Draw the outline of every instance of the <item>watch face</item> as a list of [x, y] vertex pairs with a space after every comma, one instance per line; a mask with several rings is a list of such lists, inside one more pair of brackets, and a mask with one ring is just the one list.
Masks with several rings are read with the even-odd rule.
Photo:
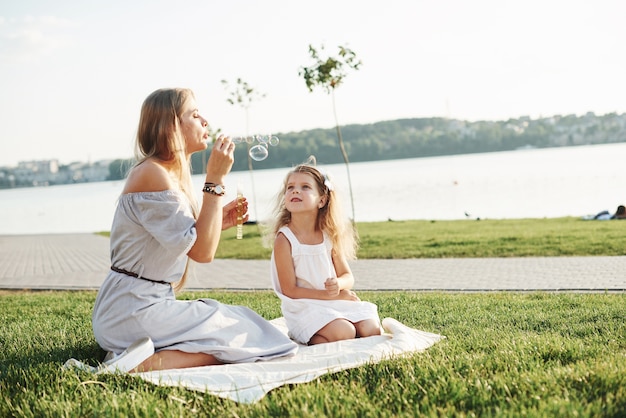
[[204, 188], [203, 189], [205, 192], [220, 196], [223, 196], [225, 193], [225, 187], [222, 185], [210, 183], [206, 183]]

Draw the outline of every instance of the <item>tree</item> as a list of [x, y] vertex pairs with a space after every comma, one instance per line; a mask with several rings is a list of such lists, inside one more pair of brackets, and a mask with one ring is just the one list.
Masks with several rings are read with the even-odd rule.
[[305, 66], [300, 68], [299, 75], [303, 77], [309, 92], [312, 92], [315, 87], [321, 87], [327, 94], [331, 94], [332, 99], [333, 111], [335, 121], [338, 143], [347, 171], [352, 212], [352, 221], [355, 222], [355, 211], [348, 156], [344, 146], [340, 127], [337, 116], [335, 100], [335, 89], [339, 87], [347, 75], [348, 70], [358, 70], [362, 63], [351, 49], [343, 46], [339, 46], [338, 56], [334, 57], [330, 56], [324, 59], [320, 57], [320, 53], [324, 50], [323, 44], [319, 51], [311, 45], [309, 45], [309, 52], [311, 59], [315, 62], [310, 66]]
[[[220, 80], [224, 87], [228, 92], [229, 96], [226, 101], [232, 105], [237, 105], [245, 110], [246, 120], [246, 129], [245, 136], [249, 137], [249, 109], [253, 101], [259, 100], [265, 97], [265, 93], [260, 93], [253, 88], [246, 82], [240, 78], [237, 78], [235, 85], [231, 86], [227, 80]], [[249, 153], [251, 144], [246, 140], [247, 152], [248, 169], [250, 173], [252, 189], [253, 203], [255, 211], [255, 217], [258, 222], [255, 187], [254, 184], [252, 159]]]
[[126, 178], [128, 171], [132, 166], [134, 162], [134, 159], [116, 159], [109, 164], [109, 175], [107, 180], [120, 180]]

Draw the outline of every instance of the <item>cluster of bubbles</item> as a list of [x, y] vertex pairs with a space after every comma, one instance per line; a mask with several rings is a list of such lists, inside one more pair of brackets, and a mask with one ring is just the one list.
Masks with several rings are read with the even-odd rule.
[[256, 145], [250, 147], [249, 152], [249, 156], [256, 161], [263, 161], [269, 156], [269, 146], [277, 146], [279, 143], [279, 138], [271, 134], [269, 135], [256, 135], [233, 137], [233, 143], [237, 144], [244, 143], [251, 145], [256, 143]]

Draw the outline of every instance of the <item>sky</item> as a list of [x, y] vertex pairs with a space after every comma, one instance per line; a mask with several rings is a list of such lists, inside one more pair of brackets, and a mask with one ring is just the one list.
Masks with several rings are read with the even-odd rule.
[[[321, 90], [309, 92], [298, 70], [313, 63], [308, 53], [309, 45], [324, 49], [323, 56], [336, 55], [340, 45], [355, 51], [363, 66], [349, 73], [334, 95], [339, 124], [365, 124], [404, 118], [445, 117], [466, 120], [504, 120], [526, 116], [533, 118], [572, 114], [626, 112], [626, 56], [624, 52], [626, 3], [622, 0], [435, 0], [321, 0], [303, 2], [294, 0], [197, 0], [175, 1], [153, 0], [19, 0], [0, 0], [0, 166], [13, 166], [22, 161], [57, 159], [62, 164], [131, 157], [141, 103], [154, 90], [165, 87], [188, 87], [194, 91], [200, 112], [214, 128], [231, 135], [281, 133], [336, 126], [331, 96]], [[227, 103], [228, 93], [220, 80], [234, 82], [239, 77], [265, 96], [253, 102], [248, 111]]]

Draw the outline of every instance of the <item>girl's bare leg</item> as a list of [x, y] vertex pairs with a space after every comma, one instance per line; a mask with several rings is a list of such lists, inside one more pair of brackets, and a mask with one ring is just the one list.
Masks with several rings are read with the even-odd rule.
[[178, 350], [163, 350], [155, 353], [130, 372], [141, 372], [159, 370], [184, 368], [223, 364], [213, 356], [205, 353], [189, 353]]
[[337, 319], [332, 321], [319, 330], [309, 341], [309, 345], [352, 339], [356, 337], [357, 333], [355, 325], [345, 319]]
[[356, 323], [354, 325], [356, 329], [358, 337], [366, 337], [376, 335], [382, 335], [382, 330], [380, 326], [379, 322], [373, 319], [364, 320]]

